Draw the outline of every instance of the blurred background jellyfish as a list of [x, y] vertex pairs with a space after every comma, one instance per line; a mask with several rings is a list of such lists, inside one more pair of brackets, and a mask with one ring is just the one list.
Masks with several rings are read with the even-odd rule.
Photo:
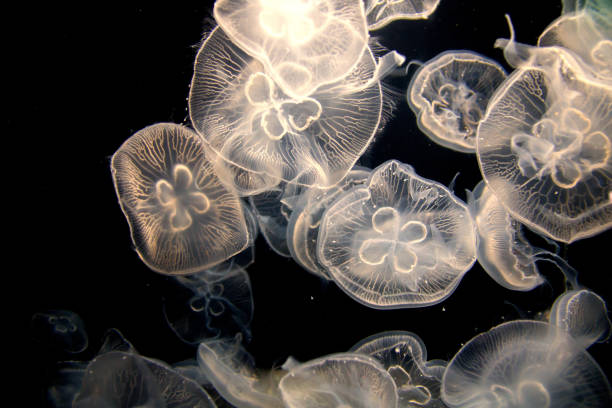
[[419, 177], [410, 166], [391, 160], [373, 170], [367, 182], [348, 191], [327, 209], [321, 223], [318, 239], [318, 254], [320, 262], [326, 267], [336, 283], [348, 294], [363, 304], [376, 308], [393, 308], [426, 306], [440, 302], [452, 293], [465, 273], [470, 269], [476, 259], [476, 244], [475, 227], [467, 206], [457, 198], [445, 187], [436, 182]]
[[440, 389], [442, 377], [447, 363], [441, 360], [427, 361], [427, 354], [425, 346], [421, 339], [413, 333], [402, 331], [392, 331], [379, 333], [364, 339], [351, 348], [351, 352], [360, 353], [371, 356], [381, 363], [394, 380], [398, 396], [398, 408], [404, 408], [409, 407], [444, 408], [445, 406], [440, 398]]
[[207, 339], [231, 336], [241, 332], [245, 339], [250, 339], [250, 325], [253, 315], [253, 300], [250, 281], [247, 273], [240, 267], [230, 266], [225, 270], [211, 270], [189, 275], [176, 277], [177, 283], [183, 288], [169, 286], [164, 297], [164, 315], [169, 326], [181, 340], [189, 344], [197, 345]]
[[601, 342], [605, 341], [610, 337], [611, 329], [611, 323], [608, 317], [608, 311], [604, 300], [598, 295], [592, 291], [585, 289], [568, 291], [557, 298], [554, 303], [551, 310], [549, 319], [550, 323], [564, 330], [570, 334], [578, 344], [586, 348], [596, 342]]
[[217, 0], [214, 6], [214, 14], [215, 20], [232, 41], [239, 47], [262, 62], [273, 79], [285, 93], [297, 98], [311, 95], [317, 87], [340, 80], [352, 70], [358, 62], [367, 46], [368, 36], [362, 1], [325, 0]]
[[245, 249], [249, 242], [249, 236], [240, 202], [235, 192], [224, 186], [216, 175], [211, 164], [206, 158], [200, 137], [193, 131], [175, 124], [163, 123], [145, 128], [128, 139], [113, 156], [111, 166], [115, 186], [121, 207], [128, 220], [133, 241], [140, 258], [152, 269], [163, 274], [184, 274], [202, 271], [229, 258]]
[[368, 26], [368, 30], [377, 30], [389, 24], [394, 21], [403, 19], [407, 20], [422, 19], [427, 19], [437, 8], [441, 0], [365, 0], [365, 12]]
[[263, 175], [267, 178], [318, 186], [332, 186], [345, 176], [369, 144], [380, 123], [382, 111], [382, 91], [378, 80], [377, 65], [371, 52], [366, 48], [352, 71], [336, 82], [320, 87], [311, 95], [298, 99], [286, 95], [277, 85], [261, 63], [234, 45], [220, 28], [216, 28], [203, 43], [196, 60], [189, 98], [190, 117], [195, 128], [217, 154], [235, 166], [250, 172]]
[[506, 407], [536, 407], [549, 408], [607, 407], [612, 405], [612, 394], [609, 383], [600, 368], [590, 355], [565, 332], [547, 323], [524, 320], [519, 320], [502, 324], [476, 336], [462, 347], [449, 363], [443, 377], [442, 386], [442, 399], [450, 407], [477, 407], [481, 408]]
[[71, 353], [79, 353], [85, 350], [88, 345], [88, 338], [83, 321], [76, 313], [66, 310], [50, 310], [48, 311], [38, 312], [33, 315], [31, 321], [31, 334], [36, 341], [42, 344]]
[[221, 396], [228, 402], [238, 408], [282, 408], [283, 404], [281, 400], [278, 384], [284, 372], [272, 370], [268, 372], [264, 372], [256, 368], [253, 358], [242, 346], [242, 336], [239, 334], [232, 338], [208, 339], [202, 342], [198, 348], [197, 358], [200, 369]]
[[559, 47], [529, 47], [515, 43], [512, 31], [510, 41], [498, 40], [497, 45], [504, 47], [504, 53], [509, 62], [518, 67], [497, 90], [478, 129], [477, 144], [478, 159], [483, 177], [496, 196], [514, 217], [531, 228], [557, 240], [568, 243], [597, 234], [612, 225], [612, 203], [610, 199], [612, 192], [612, 122], [610, 118], [612, 111], [612, 84], [598, 80], [582, 68], [582, 64], [570, 53]]
[[460, 152], [473, 153], [476, 147], [476, 130], [483, 116], [490, 98], [506, 77], [505, 71], [497, 62], [470, 51], [446, 51], [422, 65], [412, 78], [408, 91], [408, 103], [417, 117], [419, 129], [435, 142], [443, 146]]
[[285, 406], [289, 408], [367, 408], [371, 407], [390, 408], [397, 408], [397, 394], [395, 384], [389, 373], [382, 367], [380, 363], [371, 357], [355, 353], [339, 353], [320, 358], [295, 366], [281, 379], [279, 386]]

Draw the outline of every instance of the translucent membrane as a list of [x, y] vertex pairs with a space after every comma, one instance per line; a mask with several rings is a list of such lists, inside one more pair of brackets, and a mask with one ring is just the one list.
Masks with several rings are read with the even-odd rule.
[[367, 182], [348, 191], [328, 208], [321, 223], [318, 240], [318, 254], [320, 262], [326, 267], [336, 283], [347, 293], [364, 304], [377, 308], [419, 307], [440, 302], [452, 293], [465, 273], [476, 261], [476, 244], [475, 227], [467, 206], [457, 198], [445, 187], [436, 182], [419, 177], [410, 166], [394, 161], [388, 161], [373, 170]]
[[245, 249], [249, 242], [249, 235], [239, 200], [235, 192], [222, 184], [205, 154], [200, 137], [190, 129], [175, 124], [163, 123], [145, 128], [128, 139], [113, 156], [111, 166], [115, 186], [121, 207], [128, 220], [134, 244], [138, 253], [147, 266], [158, 272], [168, 274], [184, 274], [202, 271], [222, 262]]
[[427, 19], [437, 8], [441, 0], [365, 0], [365, 10], [368, 27], [368, 30], [376, 30], [381, 28], [396, 20], [402, 20]]
[[408, 91], [408, 101], [413, 112], [417, 115], [419, 128], [434, 142], [457, 151], [471, 153], [476, 151], [476, 130], [483, 116], [490, 98], [506, 77], [505, 71], [497, 62], [470, 51], [446, 51], [422, 65], [412, 78]]
[[37, 312], [32, 316], [31, 325], [31, 333], [33, 338], [46, 346], [51, 346], [70, 353], [79, 353], [85, 350], [88, 345], [88, 336], [83, 321], [76, 313], [66, 310], [47, 310], [49, 311]]

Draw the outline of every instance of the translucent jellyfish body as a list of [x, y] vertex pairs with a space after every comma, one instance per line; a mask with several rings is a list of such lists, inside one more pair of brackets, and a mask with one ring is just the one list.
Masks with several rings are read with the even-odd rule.
[[79, 353], [85, 350], [88, 345], [88, 338], [83, 321], [76, 313], [66, 310], [50, 310], [36, 313], [32, 316], [31, 325], [31, 329], [33, 338], [44, 345], [51, 346], [70, 353]]
[[249, 235], [240, 202], [235, 192], [224, 186], [216, 175], [211, 164], [206, 158], [200, 137], [195, 132], [178, 125], [163, 123], [145, 128], [128, 139], [112, 157], [111, 168], [120, 205], [129, 222], [133, 242], [140, 257], [151, 269], [164, 274], [184, 274], [202, 271], [229, 258], [245, 249], [249, 242]]
[[307, 97], [296, 99], [283, 93], [263, 65], [233, 44], [221, 29], [217, 27], [205, 41], [197, 56], [189, 99], [190, 116], [196, 130], [204, 137], [215, 152], [234, 166], [264, 176], [263, 185], [270, 185], [265, 180], [281, 179], [306, 185], [331, 186], [343, 178], [367, 147], [380, 121], [382, 110], [382, 96], [376, 63], [368, 48], [364, 53], [355, 68], [340, 81], [323, 86]]
[[273, 78], [286, 93], [294, 97], [304, 97], [313, 93], [315, 89], [321, 85], [337, 81], [346, 75], [357, 63], [367, 45], [368, 37], [362, 1], [325, 0], [217, 0], [214, 7], [214, 16], [216, 21], [232, 41], [249, 54], [262, 61]]
[[490, 98], [506, 77], [504, 69], [496, 62], [473, 52], [465, 51], [447, 51], [424, 64], [414, 75], [408, 88], [408, 103], [417, 117], [420, 130], [436, 143], [457, 151], [471, 153], [475, 152], [477, 128], [483, 116]]
[[585, 348], [596, 342], [606, 341], [609, 337], [611, 332], [611, 323], [608, 317], [608, 311], [604, 300], [594, 292], [585, 289], [569, 291], [557, 298], [550, 313], [550, 323], [561, 328], [570, 334], [578, 344]]
[[410, 166], [392, 160], [384, 163], [373, 171], [365, 185], [356, 187], [348, 191], [328, 208], [321, 223], [317, 248], [319, 260], [328, 270], [336, 283], [347, 293], [358, 301], [375, 308], [392, 308], [425, 306], [440, 302], [452, 293], [466, 271], [470, 269], [476, 259], [476, 244], [475, 227], [467, 206], [441, 184], [419, 177]]
[[527, 241], [521, 231], [522, 225], [512, 217], [482, 180], [476, 187], [472, 193], [468, 194], [468, 204], [476, 225], [479, 239], [477, 257], [478, 261], [486, 272], [497, 282], [508, 289], [526, 291], [533, 289], [544, 281], [537, 268], [534, 248]]
[[398, 408], [408, 407], [445, 408], [440, 398], [440, 389], [442, 377], [447, 363], [441, 360], [427, 361], [426, 347], [418, 336], [410, 332], [396, 331], [394, 332], [384, 332], [369, 337], [361, 341], [351, 349], [351, 351], [371, 356], [381, 363], [394, 380], [398, 396]]
[[391, 377], [378, 361], [368, 356], [354, 353], [340, 353], [312, 360], [306, 363], [295, 366], [281, 379], [279, 386], [285, 406], [289, 408], [368, 408], [372, 407], [389, 408], [397, 408], [397, 397], [395, 385]]
[[478, 129], [477, 146], [478, 159], [484, 179], [493, 192], [514, 217], [531, 228], [553, 238], [567, 243], [597, 234], [612, 225], [612, 138], [612, 87], [599, 81], [581, 68], [581, 64], [569, 52], [557, 47], [538, 48], [523, 46], [503, 40], [497, 44], [505, 47], [506, 58], [514, 65], [518, 67], [496, 92]]
[[437, 9], [440, 0], [365, 0], [365, 12], [368, 26], [368, 30], [376, 30], [383, 27], [396, 20], [405, 19], [426, 19]]
[[365, 182], [369, 176], [370, 170], [365, 168], [355, 167], [334, 187], [327, 189], [310, 188], [297, 198], [295, 208], [292, 212], [287, 229], [287, 238], [288, 248], [293, 259], [303, 267], [314, 274], [327, 279], [331, 279], [325, 267], [317, 259], [317, 244], [318, 234], [324, 212], [332, 203], [346, 191]]
[[442, 386], [442, 399], [450, 407], [476, 407], [483, 408], [506, 407], [535, 407], [550, 408], [607, 407], [612, 405], [612, 396], [609, 383], [600, 368], [584, 349], [574, 342], [570, 336], [559, 328], [543, 322], [522, 320], [505, 323], [477, 336], [464, 345], [449, 363], [443, 377]]

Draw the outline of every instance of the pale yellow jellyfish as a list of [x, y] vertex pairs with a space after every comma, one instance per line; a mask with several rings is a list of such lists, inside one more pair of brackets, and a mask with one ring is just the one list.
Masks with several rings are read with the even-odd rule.
[[214, 172], [212, 164], [206, 158], [200, 137], [190, 129], [175, 124], [161, 123], [143, 129], [128, 139], [112, 157], [111, 169], [120, 205], [129, 222], [133, 242], [140, 257], [151, 269], [164, 274], [182, 274], [198, 272], [209, 268], [229, 258], [245, 249], [249, 243], [249, 235], [240, 202], [235, 192], [224, 186]]
[[214, 16], [216, 21], [232, 41], [249, 54], [262, 61], [273, 79], [285, 93], [297, 98], [311, 95], [317, 87], [340, 80], [350, 72], [357, 64], [367, 46], [368, 37], [362, 1], [328, 0], [217, 0], [214, 7]]
[[423, 19], [427, 19], [438, 7], [440, 0], [365, 0], [365, 12], [369, 30], [376, 30], [385, 26], [394, 21], [404, 19], [408, 20]]

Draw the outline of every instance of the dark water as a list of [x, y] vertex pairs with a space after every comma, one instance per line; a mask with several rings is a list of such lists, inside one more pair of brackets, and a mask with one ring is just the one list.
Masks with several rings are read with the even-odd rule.
[[[161, 306], [169, 279], [149, 271], [132, 248], [127, 222], [118, 206], [109, 169], [109, 158], [124, 140], [140, 129], [156, 122], [188, 123], [187, 98], [193, 63], [202, 34], [212, 28], [212, 1], [157, 5], [146, 4], [38, 10], [28, 15], [34, 35], [18, 47], [23, 81], [12, 85], [19, 90], [24, 118], [9, 122], [28, 149], [16, 154], [27, 159], [29, 177], [20, 209], [28, 212], [26, 234], [18, 239], [22, 290], [27, 293], [26, 314], [48, 309], [68, 309], [81, 315], [90, 339], [90, 347], [79, 355], [69, 355], [29, 340], [27, 356], [33, 369], [33, 406], [44, 405], [44, 386], [54, 375], [55, 361], [92, 358], [106, 329], [117, 327], [141, 354], [171, 363], [196, 356], [194, 348], [183, 344], [165, 324]], [[507, 320], [533, 316], [548, 309], [564, 286], [559, 272], [543, 263], [540, 268], [550, 282], [528, 293], [510, 292], [497, 284], [476, 264], [447, 301], [427, 308], [388, 311], [374, 310], [356, 303], [333, 284], [324, 282], [271, 251], [261, 237], [257, 240], [256, 261], [249, 269], [255, 305], [251, 343], [246, 346], [263, 369], [281, 364], [290, 355], [302, 361], [335, 352], [345, 351], [362, 338], [386, 330], [409, 330], [419, 335], [427, 346], [429, 358], [450, 359], [460, 347], [475, 335]], [[493, 48], [494, 40], [509, 35], [503, 13], [510, 13], [520, 42], [535, 44], [538, 34], [561, 13], [559, 0], [521, 0], [509, 2], [443, 0], [434, 15], [427, 21], [399, 21], [375, 33], [382, 45], [423, 62], [450, 48], [473, 50], [503, 63], [502, 52]], [[384, 134], [378, 137], [359, 163], [372, 168], [391, 158], [411, 164], [419, 175], [447, 184], [460, 172], [454, 189], [463, 200], [465, 188], [472, 189], [481, 177], [475, 156], [453, 152], [431, 142], [417, 129], [415, 118], [402, 96]], [[580, 281], [610, 302], [612, 292], [609, 255], [611, 231], [562, 247], [561, 253], [580, 273]], [[612, 379], [611, 344], [596, 344], [588, 350]], [[405, 93], [410, 76], [392, 80], [397, 92]]]

